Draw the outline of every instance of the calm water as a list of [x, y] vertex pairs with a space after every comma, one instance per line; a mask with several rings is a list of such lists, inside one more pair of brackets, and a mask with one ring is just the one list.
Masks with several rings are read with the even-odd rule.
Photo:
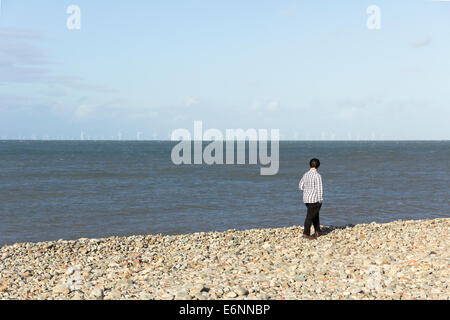
[[321, 216], [324, 225], [339, 225], [411, 219], [450, 217], [449, 193], [450, 179], [450, 142], [282, 142], [280, 149], [280, 172], [277, 176], [263, 177], [259, 175], [260, 166], [174, 166], [169, 157], [174, 144], [169, 142], [0, 142], [0, 245], [20, 242], [140, 234], [175, 234], [206, 231], [299, 225], [304, 223], [305, 209], [297, 186], [310, 158], [319, 157], [322, 162], [321, 170], [325, 186], [325, 202]]

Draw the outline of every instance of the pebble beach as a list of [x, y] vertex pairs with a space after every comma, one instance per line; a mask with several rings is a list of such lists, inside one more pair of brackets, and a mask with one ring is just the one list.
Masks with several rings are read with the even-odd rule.
[[146, 236], [116, 237], [105, 239], [85, 239], [9, 245], [0, 248], [0, 299], [55, 300], [215, 300], [219, 299], [302, 300], [314, 299], [327, 300], [366, 299], [388, 300], [395, 299], [430, 299], [448, 300], [450, 296], [450, 239], [449, 235], [450, 218], [421, 221], [398, 221], [386, 224], [364, 224], [342, 227], [323, 227], [323, 236], [313, 241], [302, 238], [303, 227], [203, 233], [173, 236], [150, 235]]

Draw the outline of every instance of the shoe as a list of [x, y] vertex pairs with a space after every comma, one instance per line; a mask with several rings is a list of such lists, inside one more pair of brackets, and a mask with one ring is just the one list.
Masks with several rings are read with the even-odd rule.
[[314, 240], [317, 239], [313, 236], [308, 235], [304, 234], [303, 233], [303, 238], [310, 240]]
[[318, 238], [322, 235], [321, 232], [315, 232], [315, 237]]

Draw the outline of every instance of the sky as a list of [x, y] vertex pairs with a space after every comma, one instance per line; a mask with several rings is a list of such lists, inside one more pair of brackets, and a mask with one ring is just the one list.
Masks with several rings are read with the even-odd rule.
[[[167, 140], [175, 129], [185, 128], [193, 132], [194, 120], [201, 120], [205, 129], [279, 129], [282, 140], [448, 140], [450, 136], [450, 61], [450, 1], [413, 0], [279, 1], [268, 0], [184, 1], [24, 0], [1, 0], [0, 19], [0, 139], [88, 139]], [[80, 8], [80, 29], [69, 29], [66, 22], [72, 15], [66, 11], [71, 4]], [[374, 4], [380, 8], [379, 29], [368, 28], [368, 22], [374, 16], [366, 10]]]

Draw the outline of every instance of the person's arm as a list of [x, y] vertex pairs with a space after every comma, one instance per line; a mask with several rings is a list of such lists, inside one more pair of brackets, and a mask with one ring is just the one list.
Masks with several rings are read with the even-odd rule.
[[319, 202], [323, 203], [323, 186], [322, 179], [321, 175], [318, 175], [317, 187], [318, 187]]
[[302, 192], [304, 189], [304, 176], [303, 176], [299, 184], [299, 188]]

